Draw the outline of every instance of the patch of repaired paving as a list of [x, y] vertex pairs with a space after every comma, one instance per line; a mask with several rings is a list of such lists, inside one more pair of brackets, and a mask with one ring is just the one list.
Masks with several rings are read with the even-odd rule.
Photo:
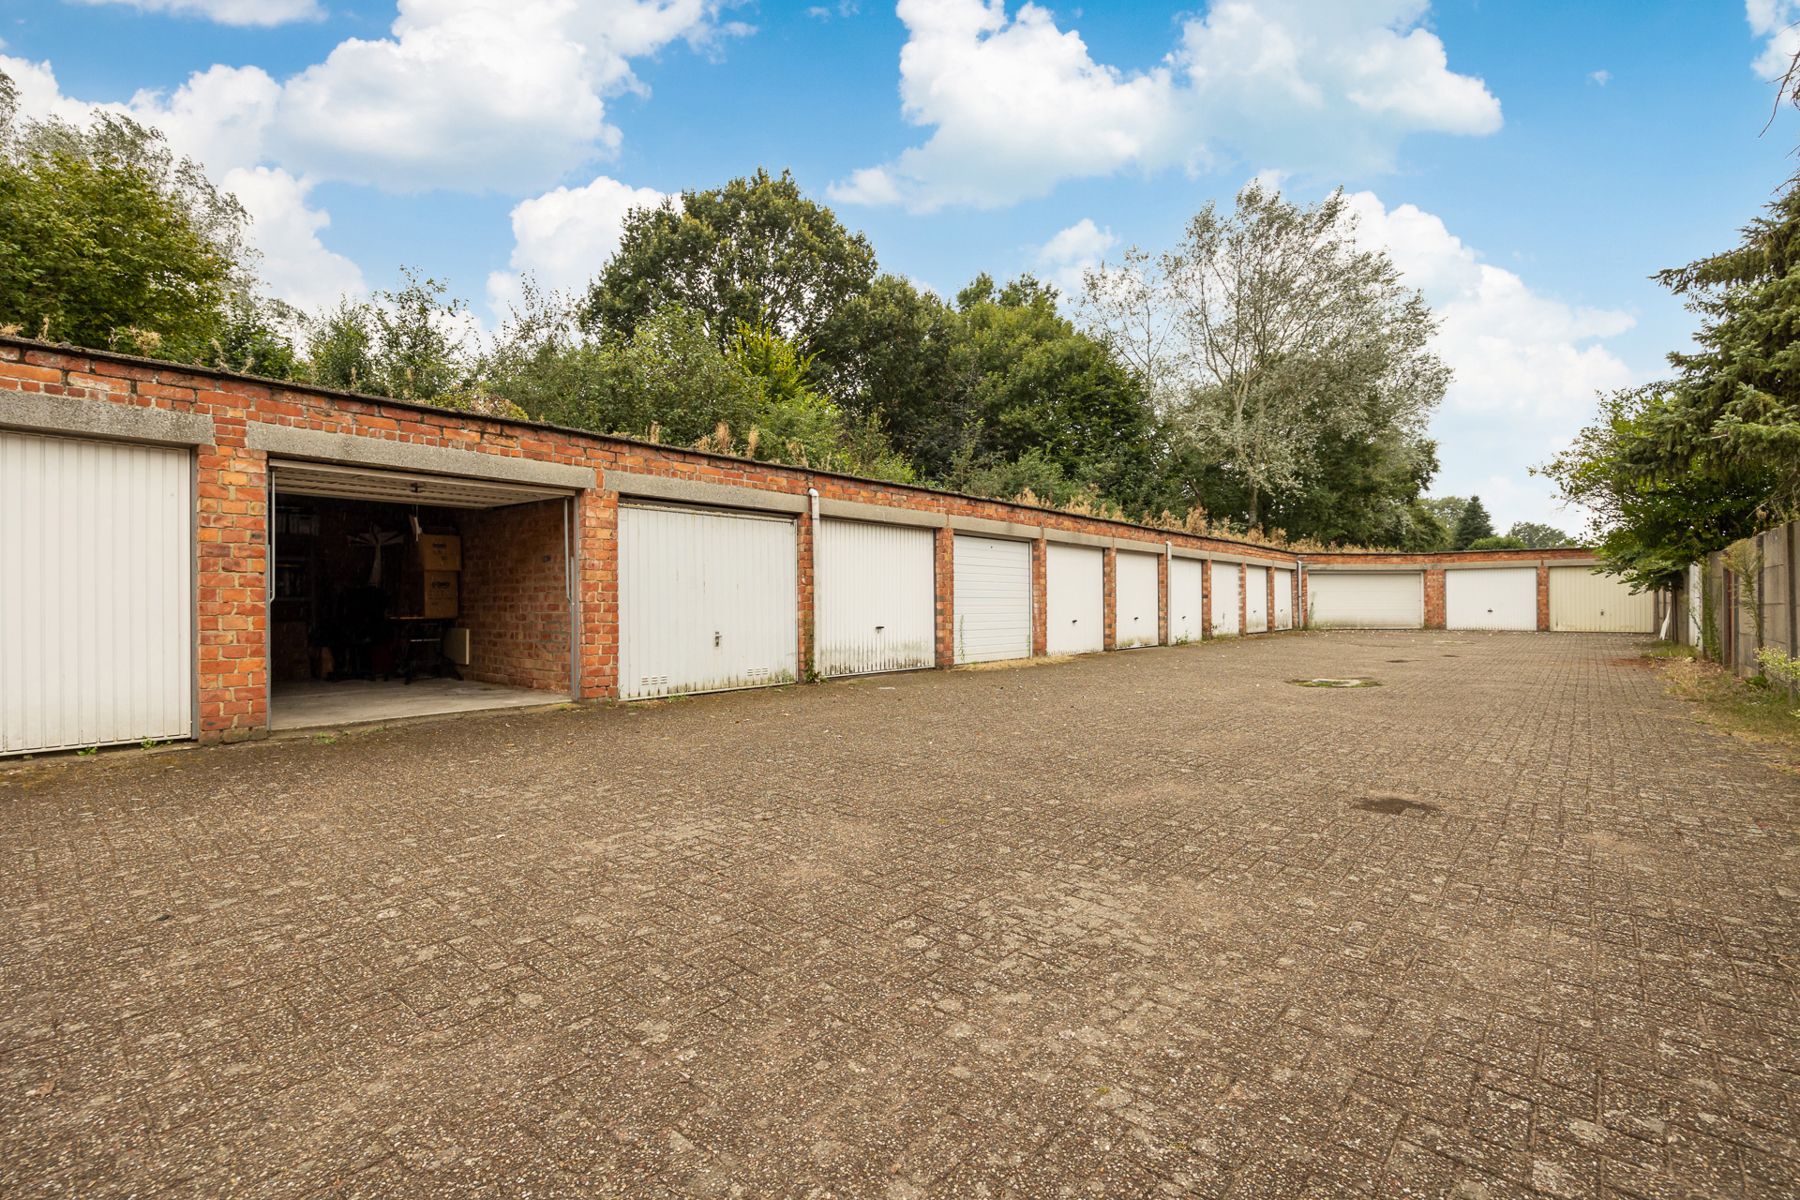
[[[1032, 670], [930, 673], [637, 707], [487, 717], [341, 738], [48, 766], [0, 775], [0, 1192], [7, 1195], [580, 1196], [1785, 1196], [1800, 1194], [1793, 782], [1690, 720], [1618, 637], [1498, 635], [1469, 642], [1366, 631], [1092, 657]], [[1405, 682], [1345, 703], [1303, 699], [1285, 679], [1371, 677], [1391, 657], [1417, 658]]]

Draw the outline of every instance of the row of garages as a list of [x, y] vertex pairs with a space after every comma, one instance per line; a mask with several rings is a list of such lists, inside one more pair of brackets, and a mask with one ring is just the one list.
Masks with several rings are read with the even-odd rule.
[[[1035, 554], [1043, 553], [1044, 652], [1055, 656], [1107, 649], [1106, 550], [1099, 546], [960, 533], [950, 535], [949, 585], [940, 601], [938, 548], [941, 526], [826, 517], [818, 521], [812, 568], [816, 643], [813, 671], [831, 677], [1026, 658], [1034, 654]], [[795, 516], [628, 501], [619, 507], [619, 606], [620, 696], [627, 699], [755, 686], [794, 680], [802, 675], [800, 529]], [[1115, 549], [1112, 597], [1113, 649], [1155, 645], [1164, 641], [1162, 616], [1166, 602], [1168, 642], [1293, 627], [1294, 570], [1215, 561], [1211, 631], [1204, 628], [1206, 563], [1146, 546], [1144, 550]], [[941, 602], [951, 608], [949, 662], [940, 662], [938, 615]]]
[[[1541, 628], [1540, 611], [1547, 612], [1548, 630], [1560, 632], [1609, 632], [1648, 633], [1654, 631], [1653, 596], [1647, 592], [1634, 594], [1616, 577], [1596, 573], [1589, 565], [1548, 565], [1541, 576], [1538, 566], [1446, 565], [1442, 569], [1442, 627], [1452, 630], [1534, 631]], [[1307, 570], [1309, 625], [1314, 628], [1426, 629], [1430, 571], [1402, 569], [1364, 570], [1313, 567]], [[1547, 604], [1540, 606], [1540, 588], [1547, 590]]]

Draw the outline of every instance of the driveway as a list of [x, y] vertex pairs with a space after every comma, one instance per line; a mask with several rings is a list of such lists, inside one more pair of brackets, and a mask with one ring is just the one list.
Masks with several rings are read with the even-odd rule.
[[[339, 738], [65, 762], [0, 774], [0, 1195], [1151, 1196], [1792, 1196], [1800, 1192], [1800, 1025], [1794, 1020], [1800, 783], [1694, 721], [1636, 658], [1641, 642], [1612, 636], [1341, 632], [1131, 652], [1021, 669], [944, 671], [643, 706], [460, 718]], [[1372, 676], [1380, 688], [1300, 688], [1285, 680]]]

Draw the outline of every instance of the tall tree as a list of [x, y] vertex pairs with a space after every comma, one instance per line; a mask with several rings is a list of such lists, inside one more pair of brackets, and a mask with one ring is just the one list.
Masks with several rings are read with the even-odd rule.
[[1478, 496], [1471, 496], [1459, 515], [1452, 538], [1451, 549], [1458, 550], [1468, 549], [1475, 541], [1496, 536], [1491, 519]]
[[1300, 488], [1330, 438], [1374, 438], [1388, 432], [1418, 442], [1448, 383], [1448, 371], [1427, 347], [1436, 322], [1419, 293], [1407, 288], [1384, 253], [1358, 246], [1352, 217], [1340, 192], [1310, 206], [1296, 205], [1255, 181], [1241, 190], [1229, 215], [1209, 204], [1192, 219], [1180, 246], [1156, 257], [1134, 250], [1117, 266], [1087, 273], [1085, 311], [1093, 325], [1144, 380], [1159, 410], [1203, 455], [1218, 458], [1241, 487], [1244, 520], [1261, 524], [1270, 495]]
[[633, 210], [626, 218], [620, 248], [588, 290], [583, 317], [589, 327], [626, 338], [651, 314], [676, 304], [704, 318], [722, 348], [741, 326], [765, 325], [806, 352], [813, 352], [824, 327], [845, 303], [868, 288], [875, 275], [875, 255], [865, 236], [848, 232], [831, 211], [804, 196], [787, 170], [777, 177], [760, 168], [752, 177], [733, 180], [721, 188], [687, 192], [658, 206]]
[[[278, 371], [287, 362], [267, 315], [252, 299], [254, 256], [245, 238], [246, 215], [234, 197], [213, 186], [196, 163], [172, 153], [161, 134], [118, 114], [99, 113], [87, 127], [19, 117], [15, 84], [0, 73], [0, 322], [31, 336], [235, 367]], [[243, 353], [235, 358], [226, 347], [227, 339]]]
[[1535, 549], [1554, 548], [1572, 546], [1576, 544], [1573, 538], [1561, 530], [1543, 523], [1528, 521], [1518, 521], [1511, 526], [1507, 535], [1520, 541], [1525, 547]]

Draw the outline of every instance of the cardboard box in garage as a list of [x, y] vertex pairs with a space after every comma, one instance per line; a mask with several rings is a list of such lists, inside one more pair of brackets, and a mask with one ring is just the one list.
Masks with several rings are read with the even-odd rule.
[[458, 572], [454, 571], [440, 571], [428, 570], [421, 573], [417, 599], [418, 615], [427, 618], [453, 618], [458, 615], [459, 605]]
[[419, 567], [426, 572], [448, 571], [452, 573], [461, 569], [460, 535], [452, 533], [425, 533], [419, 537], [417, 547]]

